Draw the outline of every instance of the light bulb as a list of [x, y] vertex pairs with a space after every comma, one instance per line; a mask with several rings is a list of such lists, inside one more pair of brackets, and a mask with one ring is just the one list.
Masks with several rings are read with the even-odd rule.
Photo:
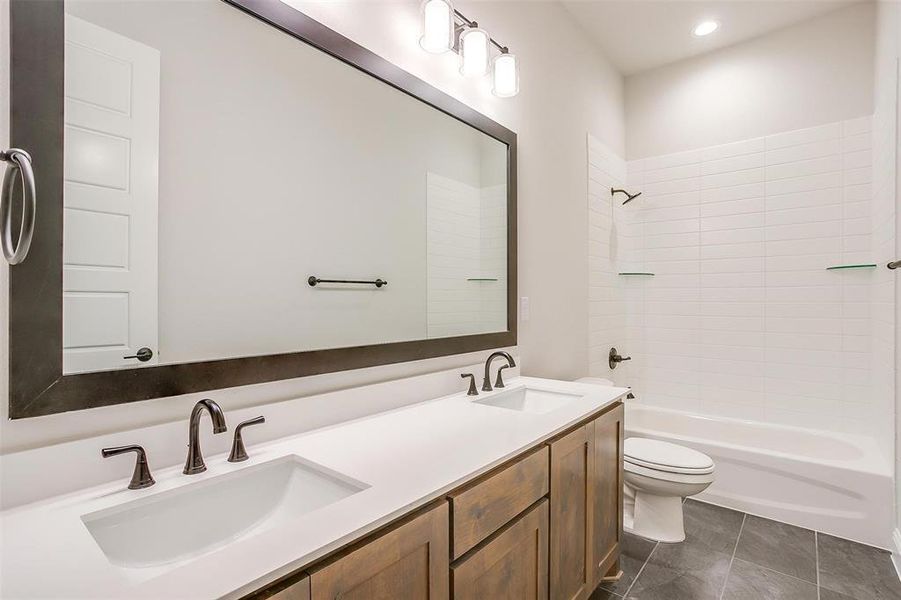
[[698, 37], [702, 37], [710, 34], [717, 30], [719, 26], [718, 22], [710, 20], [699, 23], [694, 29], [693, 34]]
[[473, 27], [465, 30], [460, 37], [460, 49], [461, 63], [460, 70], [461, 74], [467, 77], [477, 77], [487, 75], [489, 64], [489, 49], [490, 39], [487, 32], [477, 27]]
[[517, 95], [519, 91], [519, 81], [518, 64], [515, 55], [504, 52], [494, 59], [493, 82], [493, 87], [492, 91], [496, 97], [511, 97]]
[[420, 41], [421, 48], [431, 53], [442, 53], [451, 49], [453, 45], [454, 30], [453, 19], [453, 7], [445, 0], [425, 0], [422, 5], [423, 31]]

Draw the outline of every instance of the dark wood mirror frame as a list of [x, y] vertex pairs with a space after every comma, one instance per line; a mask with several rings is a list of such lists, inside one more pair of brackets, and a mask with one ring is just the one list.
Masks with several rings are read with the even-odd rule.
[[278, 0], [227, 0], [223, 1], [495, 138], [508, 146], [507, 259], [507, 331], [495, 333], [158, 366], [63, 376], [62, 315], [63, 177], [64, 9], [63, 0], [12, 0], [10, 5], [11, 97], [10, 134], [11, 146], [28, 150], [34, 161], [38, 193], [38, 210], [34, 240], [27, 261], [10, 268], [9, 311], [10, 377], [9, 418], [16, 419], [326, 373], [516, 345], [516, 303], [517, 291], [516, 134], [347, 38]]

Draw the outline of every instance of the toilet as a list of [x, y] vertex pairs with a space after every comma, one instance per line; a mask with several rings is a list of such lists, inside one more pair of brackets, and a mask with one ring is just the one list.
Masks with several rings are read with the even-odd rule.
[[[685, 540], [682, 502], [684, 498], [695, 495], [703, 491], [714, 482], [714, 461], [704, 453], [677, 444], [646, 438], [630, 437], [624, 440], [624, 493], [623, 526], [626, 531], [648, 539], [670, 543], [677, 543]], [[598, 378], [583, 378], [576, 381], [580, 383], [608, 386], [615, 385], [610, 380]]]
[[625, 440], [623, 453], [624, 457], [624, 529], [639, 536], [658, 541], [672, 543], [685, 540], [682, 499], [703, 492], [714, 480], [714, 462], [709, 456], [692, 449], [667, 442], [645, 438], [631, 437]]

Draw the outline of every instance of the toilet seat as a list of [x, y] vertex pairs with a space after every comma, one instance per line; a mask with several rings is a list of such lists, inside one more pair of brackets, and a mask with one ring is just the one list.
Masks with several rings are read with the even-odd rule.
[[715, 466], [713, 460], [706, 455], [693, 449], [662, 441], [644, 438], [629, 438], [624, 441], [624, 467], [628, 470], [648, 476], [655, 477], [654, 472], [658, 472], [657, 477], [664, 473], [672, 475], [676, 474], [692, 476], [712, 474]]
[[646, 467], [628, 462], [624, 462], [624, 470], [627, 475], [631, 474], [653, 480], [675, 484], [700, 485], [706, 486], [713, 482], [715, 478], [713, 471], [702, 473], [679, 473]]

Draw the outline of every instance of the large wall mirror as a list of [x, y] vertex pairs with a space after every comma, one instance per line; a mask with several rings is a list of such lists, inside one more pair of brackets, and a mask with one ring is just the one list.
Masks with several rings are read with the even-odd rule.
[[127, 0], [70, 0], [40, 3], [12, 1], [12, 142], [33, 153], [39, 193], [38, 225], [30, 259], [11, 270], [11, 417], [16, 418], [515, 344], [515, 134], [284, 4], [273, 0], [159, 2]]

